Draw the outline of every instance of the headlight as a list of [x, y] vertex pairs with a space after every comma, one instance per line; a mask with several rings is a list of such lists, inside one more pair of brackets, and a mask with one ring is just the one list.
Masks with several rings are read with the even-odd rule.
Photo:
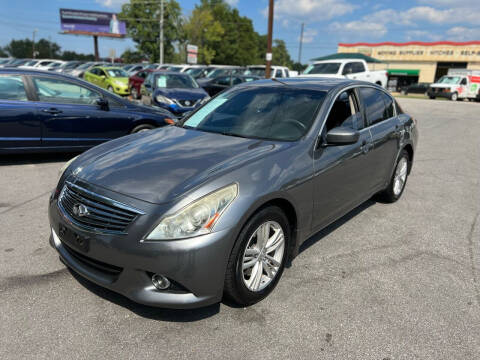
[[147, 236], [146, 240], [166, 240], [187, 238], [204, 234], [211, 232], [214, 225], [228, 206], [236, 197], [238, 193], [238, 188], [237, 184], [232, 184], [207, 195], [195, 201], [172, 215], [163, 218], [153, 231]]
[[65, 171], [70, 165], [78, 156], [75, 157], [66, 162], [60, 169], [58, 175], [59, 180], [60, 178], [63, 174]]
[[156, 97], [156, 101], [160, 103], [161, 103], [170, 104], [168, 105], [175, 103], [172, 100], [166, 97], [161, 95], [157, 95]]
[[212, 98], [208, 95], [200, 101], [199, 105], [201, 105], [205, 103], [211, 99]]

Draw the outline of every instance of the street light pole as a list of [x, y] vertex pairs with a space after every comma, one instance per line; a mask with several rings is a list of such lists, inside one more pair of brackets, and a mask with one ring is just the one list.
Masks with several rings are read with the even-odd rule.
[[33, 30], [32, 43], [32, 57], [34, 60], [36, 56], [35, 55], [35, 35], [38, 30], [39, 29], [35, 29]]
[[273, 24], [274, 4], [274, 0], [269, 0], [268, 26], [267, 44], [266, 63], [266, 75], [265, 73], [266, 78], [270, 78], [271, 72], [272, 50], [272, 44]]
[[164, 35], [163, 31], [164, 21], [164, 0], [160, 0], [160, 31], [159, 38], [160, 48], [159, 50], [160, 54], [159, 63], [163, 65], [164, 59]]
[[304, 29], [304, 23], [302, 23], [301, 26], [301, 30], [300, 41], [299, 48], [298, 63], [301, 63], [302, 47], [303, 43]]

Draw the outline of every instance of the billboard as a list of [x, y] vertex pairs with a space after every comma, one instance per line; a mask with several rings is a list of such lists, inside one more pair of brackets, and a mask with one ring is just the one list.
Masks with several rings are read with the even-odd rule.
[[67, 33], [104, 36], [117, 37], [124, 37], [126, 33], [126, 25], [124, 21], [119, 21], [117, 14], [113, 13], [105, 12], [64, 9], [60, 9], [60, 15], [61, 29]]

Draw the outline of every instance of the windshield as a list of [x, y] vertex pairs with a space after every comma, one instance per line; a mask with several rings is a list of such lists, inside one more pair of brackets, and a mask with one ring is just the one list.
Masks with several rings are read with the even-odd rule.
[[255, 87], [237, 88], [217, 96], [191, 115], [184, 123], [183, 127], [196, 129], [202, 131], [211, 132], [240, 137], [285, 141], [294, 141], [305, 135], [313, 123], [316, 112], [323, 102], [326, 93], [322, 91], [275, 86], [273, 87]]
[[454, 76], [444, 76], [439, 79], [438, 83], [445, 84], [457, 84], [460, 82], [461, 78], [462, 77]]
[[197, 83], [191, 77], [187, 75], [165, 74], [160, 74], [155, 76], [155, 82], [157, 88], [197, 88], [199, 87]]
[[206, 77], [209, 78], [214, 78], [219, 76], [228, 75], [228, 72], [232, 69], [226, 69], [218, 68], [212, 70], [208, 73], [207, 73]]
[[169, 66], [168, 65], [167, 70], [175, 72], [180, 72], [180, 71], [182, 68], [183, 67], [173, 66]]
[[194, 77], [196, 77], [202, 74], [205, 69], [203, 68], [189, 68], [184, 72]]
[[341, 63], [318, 63], [316, 64], [312, 64], [307, 67], [304, 72], [304, 74], [337, 74], [339, 70]]
[[0, 59], [0, 64], [5, 64], [6, 63], [11, 59]]
[[32, 66], [38, 63], [38, 61], [36, 60], [31, 60], [33, 61], [29, 61], [23, 65], [27, 66]]
[[50, 68], [55, 68], [60, 66], [61, 65], [63, 64], [61, 63], [52, 63], [50, 66]]
[[81, 65], [76, 69], [81, 70], [86, 69], [90, 67], [93, 64], [91, 63], [86, 63]]
[[246, 75], [253, 75], [261, 77], [265, 77], [265, 72], [266, 72], [265, 68], [249, 68], [243, 73]]
[[107, 71], [108, 76], [113, 77], [128, 77], [128, 75], [123, 69], [117, 68], [119, 69], [105, 69], [106, 73]]

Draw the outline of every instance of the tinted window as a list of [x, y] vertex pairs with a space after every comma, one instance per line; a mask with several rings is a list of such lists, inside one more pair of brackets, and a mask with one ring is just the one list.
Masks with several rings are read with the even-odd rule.
[[286, 77], [290, 77], [289, 72], [290, 71], [286, 70]]
[[238, 77], [233, 77], [233, 79], [232, 84], [235, 85], [240, 84], [242, 81], [242, 79]]
[[307, 67], [307, 69], [303, 72], [306, 74], [337, 74], [339, 70], [341, 64], [339, 63], [320, 63], [316, 64], [313, 64]]
[[87, 88], [66, 81], [50, 78], [33, 78], [34, 84], [39, 101], [63, 104], [95, 104], [96, 100], [101, 96], [99, 94]]
[[355, 98], [352, 90], [348, 90], [341, 93], [336, 99], [331, 109], [325, 125], [326, 132], [336, 127], [347, 127], [352, 129], [359, 130], [363, 127], [361, 122], [356, 114], [357, 111], [355, 103]]
[[384, 101], [385, 106], [383, 115], [383, 119], [388, 119], [394, 116], [394, 110], [393, 99], [389, 96], [386, 94], [382, 92], [382, 96]]
[[277, 69], [275, 73], [275, 77], [282, 77], [282, 71], [279, 69]]
[[0, 76], [0, 100], [7, 100], [28, 101], [27, 97], [23, 82], [21, 76]]
[[383, 98], [383, 92], [379, 90], [373, 88], [361, 87], [359, 90], [363, 104], [368, 125], [372, 125], [384, 120], [385, 104]]
[[352, 66], [353, 72], [354, 73], [364, 72], [365, 70], [364, 64], [361, 62], [355, 62], [351, 64], [353, 65]]
[[230, 77], [219, 77], [213, 82], [218, 85], [229, 86], [230, 84]]
[[345, 63], [342, 74], [344, 75], [353, 73], [354, 72], [353, 69], [353, 63], [347, 63], [346, 65]]
[[240, 88], [236, 87], [210, 101], [190, 116], [184, 123], [184, 127], [197, 129], [201, 131], [213, 132], [221, 134], [234, 136], [275, 140], [293, 141], [298, 139], [306, 133], [313, 123], [317, 110], [325, 98], [325, 92], [305, 89], [298, 89], [287, 87], [262, 87]]

